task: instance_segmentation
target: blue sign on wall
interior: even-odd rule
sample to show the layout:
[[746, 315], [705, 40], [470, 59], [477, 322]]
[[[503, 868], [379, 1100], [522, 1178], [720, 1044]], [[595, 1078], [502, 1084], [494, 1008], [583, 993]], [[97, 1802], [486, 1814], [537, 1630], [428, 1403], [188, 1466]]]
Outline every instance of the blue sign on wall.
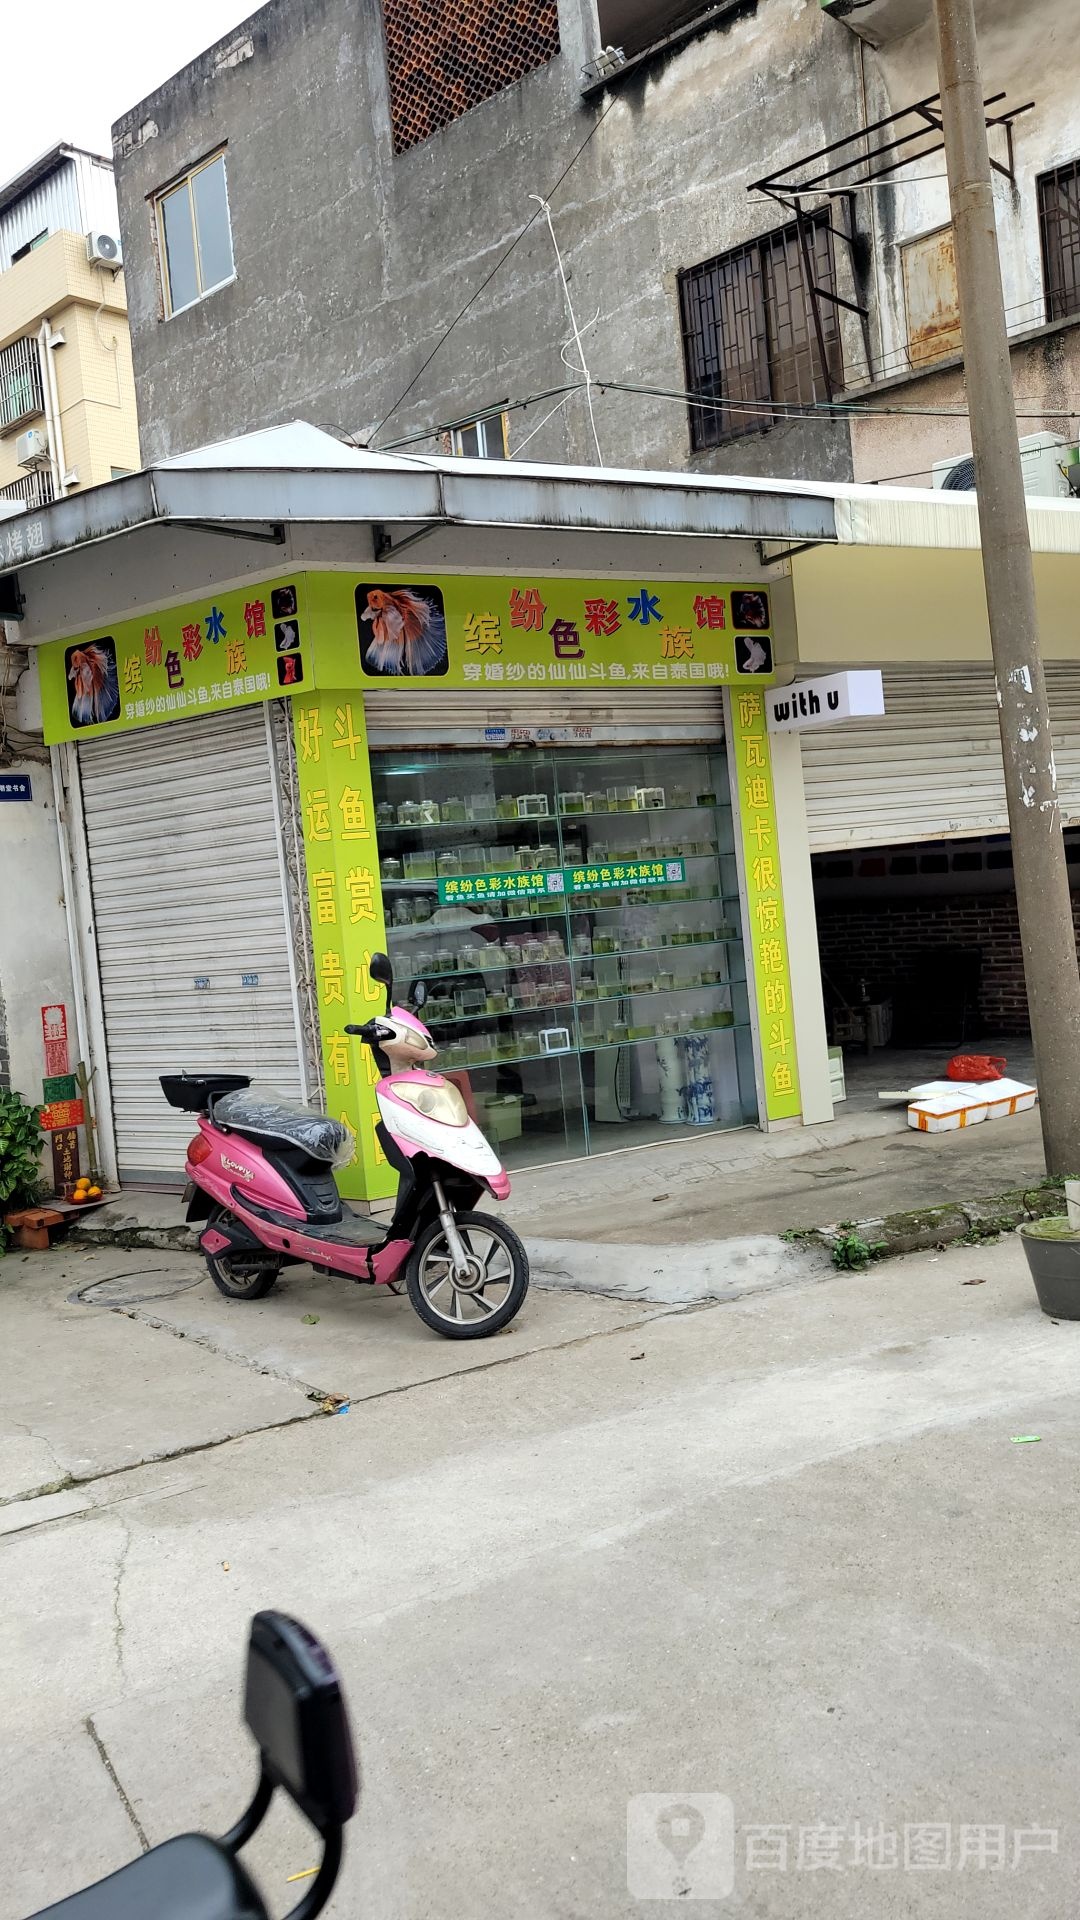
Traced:
[[28, 801], [32, 799], [31, 779], [29, 775], [15, 775], [0, 772], [0, 801]]

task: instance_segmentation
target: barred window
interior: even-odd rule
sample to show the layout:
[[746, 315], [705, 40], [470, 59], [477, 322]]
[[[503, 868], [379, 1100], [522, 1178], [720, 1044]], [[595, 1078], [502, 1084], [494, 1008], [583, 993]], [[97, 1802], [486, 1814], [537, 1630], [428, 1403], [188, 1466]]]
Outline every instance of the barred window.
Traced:
[[1080, 313], [1080, 160], [1043, 175], [1037, 183], [1047, 322], [1053, 322]]
[[36, 416], [44, 413], [40, 352], [37, 340], [29, 335], [18, 338], [0, 350], [0, 431], [9, 431]]
[[[691, 445], [696, 449], [711, 447], [737, 435], [761, 430], [775, 423], [770, 403], [810, 403], [844, 384], [838, 310], [828, 297], [818, 301], [828, 375], [822, 363], [810, 294], [806, 286], [798, 228], [792, 225], [681, 273], [679, 284], [687, 389], [712, 404], [690, 407]], [[835, 257], [827, 213], [809, 219], [807, 239], [814, 285], [827, 295], [836, 292]]]
[[382, 0], [387, 52], [393, 147], [400, 154], [549, 61], [560, 49], [557, 0], [474, 0], [467, 6], [432, 5], [430, 0]]

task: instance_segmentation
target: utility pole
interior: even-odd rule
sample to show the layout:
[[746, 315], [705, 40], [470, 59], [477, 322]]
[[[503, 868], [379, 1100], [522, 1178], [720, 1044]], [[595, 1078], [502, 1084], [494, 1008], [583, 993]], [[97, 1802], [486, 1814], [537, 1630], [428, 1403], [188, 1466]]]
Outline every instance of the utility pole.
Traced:
[[973, 0], [935, 0], [939, 74], [986, 593], [994, 663], [1020, 930], [1034, 1048], [1047, 1170], [1054, 1174], [1080, 1173], [1080, 986], [1068, 875], [1060, 820], [1047, 695], [1039, 643], [1034, 578], [1011, 372]]

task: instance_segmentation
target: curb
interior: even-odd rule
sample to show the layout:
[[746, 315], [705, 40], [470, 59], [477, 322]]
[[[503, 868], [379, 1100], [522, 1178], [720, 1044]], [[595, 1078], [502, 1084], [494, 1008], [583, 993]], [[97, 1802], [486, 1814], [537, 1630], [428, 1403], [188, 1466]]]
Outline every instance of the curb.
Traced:
[[184, 1222], [171, 1227], [141, 1224], [134, 1215], [111, 1223], [88, 1220], [71, 1225], [68, 1236], [69, 1243], [134, 1250], [198, 1253], [198, 1238]]
[[972, 1245], [993, 1241], [1026, 1221], [1056, 1215], [1065, 1211], [1062, 1184], [1048, 1179], [1032, 1187], [1012, 1189], [983, 1198], [840, 1223], [824, 1228], [793, 1229], [781, 1237], [800, 1245], [819, 1246], [829, 1253], [838, 1267], [860, 1266], [914, 1252], [942, 1249], [957, 1243]]
[[[720, 1242], [695, 1243], [698, 1261], [693, 1280], [671, 1278], [663, 1273], [664, 1264], [656, 1247], [599, 1242], [564, 1242], [530, 1238], [535, 1278], [540, 1287], [569, 1288], [670, 1305], [738, 1297], [745, 1291], [793, 1281], [800, 1273], [796, 1253], [826, 1253], [838, 1269], [861, 1268], [910, 1253], [993, 1241], [1025, 1221], [1060, 1214], [1065, 1208], [1061, 1184], [1046, 1181], [971, 1200], [770, 1235], [731, 1238]], [[88, 1218], [71, 1227], [70, 1239], [86, 1246], [198, 1254], [197, 1235], [182, 1221], [171, 1226], [143, 1224], [131, 1213], [123, 1213], [113, 1222]]]

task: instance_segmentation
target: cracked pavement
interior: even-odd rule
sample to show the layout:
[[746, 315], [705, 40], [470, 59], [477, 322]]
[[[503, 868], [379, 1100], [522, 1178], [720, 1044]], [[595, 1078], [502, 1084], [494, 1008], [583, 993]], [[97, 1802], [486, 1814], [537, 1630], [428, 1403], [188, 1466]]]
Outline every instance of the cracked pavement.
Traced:
[[[343, 1670], [361, 1750], [365, 1792], [330, 1915], [433, 1920], [483, 1913], [630, 1920], [625, 1854], [628, 1800], [639, 1794], [727, 1793], [737, 1822], [735, 1891], [711, 1910], [805, 1920], [949, 1914], [951, 1920], [1055, 1920], [1076, 1902], [1080, 1673], [1071, 1659], [1080, 1555], [1071, 1516], [1080, 1464], [1080, 1328], [1039, 1314], [1018, 1245], [1012, 1242], [893, 1262], [869, 1275], [807, 1278], [723, 1304], [670, 1307], [536, 1290], [513, 1330], [464, 1349], [427, 1333], [407, 1305], [298, 1272], [262, 1303], [223, 1302], [187, 1256], [78, 1249], [0, 1263], [7, 1365], [0, 1418], [0, 1720], [6, 1732], [0, 1920], [24, 1917], [185, 1826], [223, 1832], [248, 1798], [254, 1769], [238, 1711], [246, 1621], [260, 1605], [285, 1606], [324, 1634]], [[925, 1822], [955, 1829], [953, 1866], [935, 1873], [859, 1867], [812, 1873], [798, 1867], [798, 1834]], [[274, 1911], [285, 1911], [316, 1852], [300, 1820], [277, 1808], [250, 1859]], [[1000, 1870], [957, 1870], [961, 1834], [981, 1826], [1057, 1835]], [[747, 1832], [763, 1825], [790, 1830], [788, 1868], [748, 1871]], [[70, 1294], [108, 1276], [129, 1284], [126, 1307], [73, 1305]], [[325, 1389], [349, 1396], [350, 1413], [326, 1418], [309, 1395]]]

